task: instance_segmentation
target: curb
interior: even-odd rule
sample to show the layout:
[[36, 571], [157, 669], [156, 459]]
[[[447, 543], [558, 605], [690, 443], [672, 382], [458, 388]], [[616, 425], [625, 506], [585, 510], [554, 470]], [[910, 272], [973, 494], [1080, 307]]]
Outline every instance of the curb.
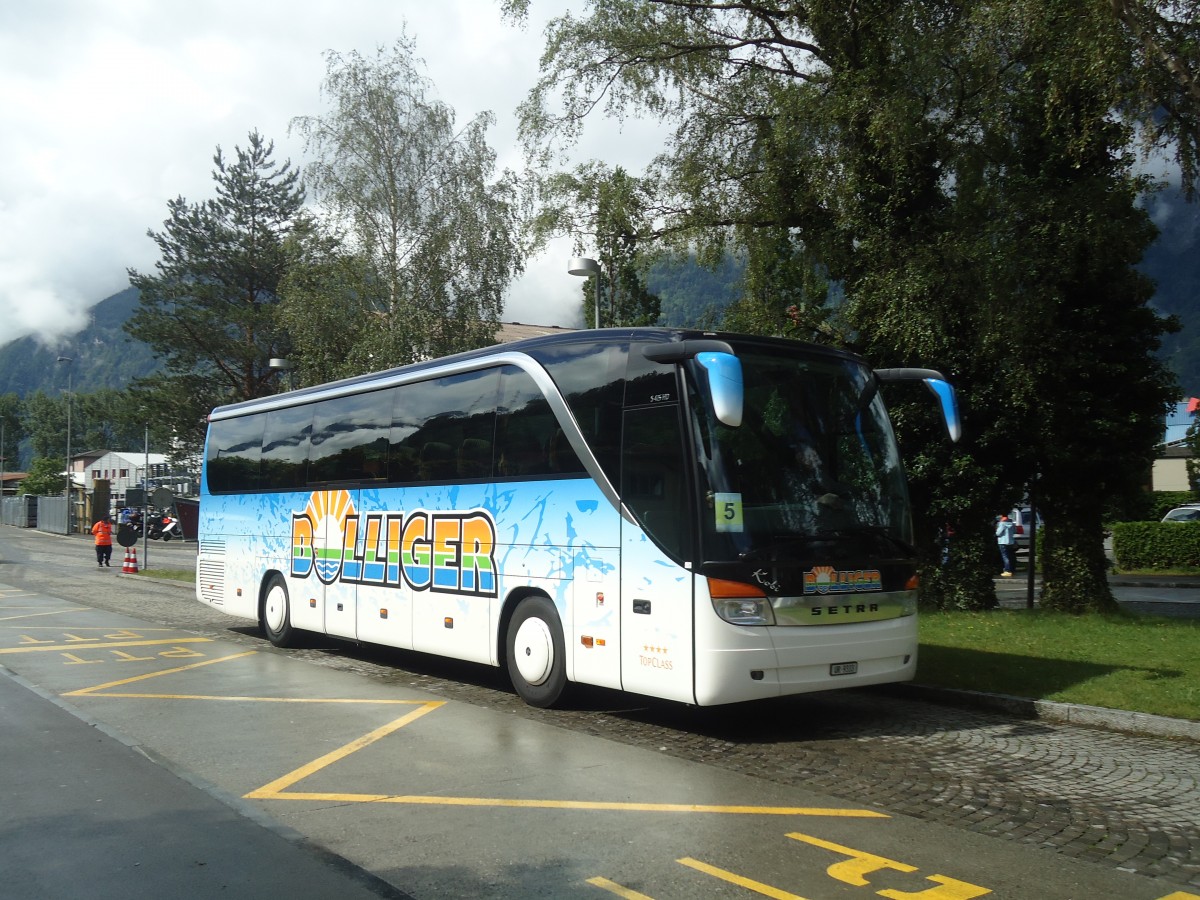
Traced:
[[881, 686], [881, 690], [894, 692], [930, 702], [963, 707], [998, 711], [1028, 719], [1036, 719], [1059, 723], [1098, 728], [1121, 733], [1184, 740], [1200, 743], [1200, 722], [1128, 711], [966, 690], [952, 689], [914, 683]]

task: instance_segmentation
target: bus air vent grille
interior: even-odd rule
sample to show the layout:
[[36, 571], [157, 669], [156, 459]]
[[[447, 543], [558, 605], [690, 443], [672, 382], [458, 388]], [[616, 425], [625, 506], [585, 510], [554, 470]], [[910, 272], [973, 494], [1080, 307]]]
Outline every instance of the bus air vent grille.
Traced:
[[225, 567], [222, 561], [201, 560], [198, 567], [199, 592], [204, 601], [214, 604], [223, 605], [224, 599], [224, 583]]
[[216, 555], [221, 556], [225, 555], [225, 540], [217, 540], [207, 539], [201, 541], [199, 545], [199, 553], [202, 555]]

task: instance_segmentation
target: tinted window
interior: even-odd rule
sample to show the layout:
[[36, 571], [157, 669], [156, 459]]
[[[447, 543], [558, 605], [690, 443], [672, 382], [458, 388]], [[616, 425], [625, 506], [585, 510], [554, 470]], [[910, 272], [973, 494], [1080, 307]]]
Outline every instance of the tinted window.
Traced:
[[679, 425], [679, 406], [675, 404], [662, 404], [626, 411], [625, 418], [623, 468], [621, 495], [624, 503], [660, 547], [677, 559], [688, 559], [688, 526], [691, 522]]
[[619, 482], [621, 419], [624, 390], [624, 376], [629, 344], [588, 344], [554, 346], [529, 351], [531, 355], [542, 362], [564, 396], [600, 465], [614, 484]]
[[388, 475], [388, 446], [393, 414], [394, 389], [326, 400], [316, 404], [309, 457], [308, 483], [321, 483], [339, 481], [371, 482], [385, 480]]
[[584, 473], [584, 468], [565, 436], [541, 391], [527, 373], [514, 367], [504, 367], [501, 383], [501, 396], [496, 425], [496, 475], [504, 477], [528, 477]]
[[312, 406], [305, 406], [274, 410], [267, 413], [265, 431], [262, 441], [261, 466], [261, 490], [280, 490], [303, 488], [306, 483], [306, 469], [312, 418]]
[[499, 369], [489, 369], [398, 387], [390, 439], [392, 480], [404, 482], [432, 482], [491, 477]]
[[679, 401], [677, 370], [677, 365], [652, 362], [643, 355], [642, 351], [647, 345], [634, 345], [630, 351], [626, 376], [625, 403], [627, 407]]
[[260, 466], [262, 442], [266, 415], [260, 414], [211, 422], [208, 439], [206, 469], [209, 492], [222, 493], [236, 491], [257, 490], [260, 486]]

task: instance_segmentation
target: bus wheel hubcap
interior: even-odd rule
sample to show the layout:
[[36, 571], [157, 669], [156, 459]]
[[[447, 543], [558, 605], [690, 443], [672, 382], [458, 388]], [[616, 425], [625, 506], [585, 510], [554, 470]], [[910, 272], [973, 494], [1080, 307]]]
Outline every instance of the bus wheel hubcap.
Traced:
[[282, 625], [284, 618], [284, 612], [285, 604], [283, 600], [282, 594], [277, 588], [270, 591], [267, 597], [265, 605], [265, 617], [267, 624], [272, 630], [277, 631]]
[[548, 678], [554, 659], [553, 639], [549, 627], [542, 619], [532, 618], [523, 622], [518, 629], [514, 645], [514, 653], [517, 668], [522, 678], [531, 685], [539, 685]]

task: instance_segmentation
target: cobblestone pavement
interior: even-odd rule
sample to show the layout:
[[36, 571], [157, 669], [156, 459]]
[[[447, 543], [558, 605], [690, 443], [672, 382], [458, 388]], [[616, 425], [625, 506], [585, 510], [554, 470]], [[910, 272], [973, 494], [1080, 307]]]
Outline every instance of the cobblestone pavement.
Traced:
[[[894, 689], [832, 692], [727, 708], [699, 709], [596, 689], [576, 689], [566, 710], [536, 710], [522, 704], [498, 670], [397, 651], [315, 638], [307, 648], [285, 652], [317, 664], [419, 688], [434, 694], [784, 784], [810, 786], [851, 802], [1037, 847], [1049, 852], [1162, 879], [1165, 894], [1181, 887], [1200, 888], [1200, 744], [1135, 736], [926, 702]], [[146, 619], [278, 653], [245, 623], [214, 613], [196, 602], [188, 588], [150, 584], [129, 577], [98, 580], [92, 571], [62, 570], [23, 546], [18, 565], [5, 529], [0, 529], [0, 582], [20, 585]]]

